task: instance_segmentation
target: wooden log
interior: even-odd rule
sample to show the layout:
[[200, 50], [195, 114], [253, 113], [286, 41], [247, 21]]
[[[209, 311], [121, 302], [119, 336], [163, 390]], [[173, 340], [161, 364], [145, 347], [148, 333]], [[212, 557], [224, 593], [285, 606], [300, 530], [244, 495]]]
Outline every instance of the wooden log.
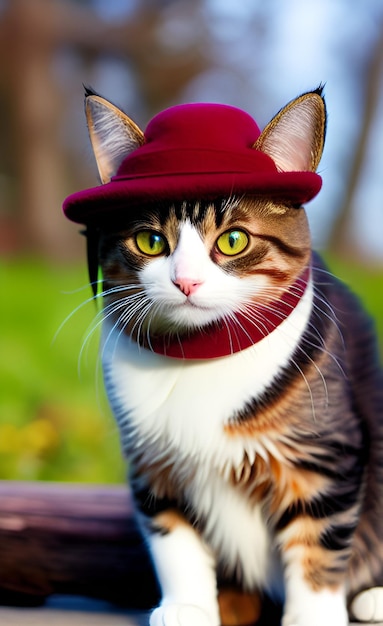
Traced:
[[18, 605], [38, 605], [53, 593], [89, 596], [136, 608], [149, 608], [158, 601], [158, 591], [151, 563], [134, 519], [132, 503], [128, 489], [122, 486], [86, 486], [45, 483], [25, 483], [0, 481], [0, 603]]
[[[123, 486], [89, 486], [70, 484], [0, 481], [0, 604], [19, 606], [36, 606], [42, 604], [52, 594], [80, 595], [104, 600], [123, 606], [138, 609], [150, 609], [159, 601], [159, 592], [151, 562], [134, 518], [132, 500], [128, 488]], [[226, 626], [255, 623], [259, 626], [275, 626], [280, 623], [280, 608], [265, 599], [240, 593], [231, 588], [221, 589], [219, 596], [222, 624]]]

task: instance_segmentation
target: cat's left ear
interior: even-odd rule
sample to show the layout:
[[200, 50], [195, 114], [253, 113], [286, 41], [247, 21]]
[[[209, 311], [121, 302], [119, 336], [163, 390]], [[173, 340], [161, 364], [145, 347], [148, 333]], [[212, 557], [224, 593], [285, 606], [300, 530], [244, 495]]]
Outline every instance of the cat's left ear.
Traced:
[[254, 148], [266, 153], [273, 159], [279, 171], [311, 171], [315, 173], [322, 155], [325, 137], [326, 125], [326, 108], [324, 99], [322, 95], [323, 88], [319, 86], [317, 90], [303, 94], [292, 101], [283, 108], [279, 112], [267, 125], [254, 145]]
[[117, 170], [123, 159], [131, 152], [145, 143], [144, 133], [127, 115], [113, 104], [90, 89], [85, 87], [85, 110], [88, 129], [91, 142], [96, 161], [101, 182], [108, 183]]

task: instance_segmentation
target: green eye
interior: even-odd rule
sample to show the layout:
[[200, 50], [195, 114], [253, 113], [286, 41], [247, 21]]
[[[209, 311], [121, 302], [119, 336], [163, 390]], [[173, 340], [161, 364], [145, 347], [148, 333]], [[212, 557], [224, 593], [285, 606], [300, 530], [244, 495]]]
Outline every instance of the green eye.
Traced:
[[156, 256], [162, 254], [165, 250], [167, 246], [166, 239], [160, 234], [154, 231], [148, 230], [142, 230], [137, 233], [135, 237], [136, 243], [139, 250], [145, 254], [152, 256]]
[[222, 253], [229, 256], [233, 256], [243, 251], [247, 246], [249, 241], [249, 237], [244, 231], [238, 230], [229, 230], [224, 233], [218, 238], [217, 243], [218, 250]]

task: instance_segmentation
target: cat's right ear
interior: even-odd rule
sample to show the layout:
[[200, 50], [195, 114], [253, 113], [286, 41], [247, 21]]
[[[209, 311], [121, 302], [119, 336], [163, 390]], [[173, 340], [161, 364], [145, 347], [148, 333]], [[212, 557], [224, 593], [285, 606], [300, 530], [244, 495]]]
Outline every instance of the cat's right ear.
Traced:
[[132, 151], [144, 144], [145, 140], [144, 134], [141, 130], [124, 112], [89, 88], [85, 86], [85, 110], [88, 129], [92, 147], [95, 157], [101, 182], [106, 184], [116, 172], [123, 159]]
[[279, 112], [269, 123], [263, 131], [253, 147], [268, 154], [274, 161], [279, 171], [308, 171], [315, 172], [321, 158], [324, 144], [326, 128], [326, 105], [322, 94], [324, 86], [320, 85], [316, 90], [304, 94], [294, 99], [283, 108]]

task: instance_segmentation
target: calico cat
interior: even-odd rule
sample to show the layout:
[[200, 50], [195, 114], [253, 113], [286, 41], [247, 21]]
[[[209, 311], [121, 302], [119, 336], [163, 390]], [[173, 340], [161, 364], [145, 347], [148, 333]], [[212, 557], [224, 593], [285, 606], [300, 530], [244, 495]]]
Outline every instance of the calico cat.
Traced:
[[[88, 89], [86, 94], [86, 117], [102, 185], [71, 195], [64, 203], [66, 216], [87, 227], [90, 273], [96, 296], [104, 299], [102, 348], [104, 379], [110, 403], [120, 428], [123, 449], [129, 459], [130, 479], [138, 517], [148, 543], [162, 591], [162, 602], [151, 614], [150, 626], [215, 626], [248, 622], [258, 617], [257, 592], [283, 601], [282, 626], [346, 626], [349, 610], [354, 620], [383, 621], [383, 382], [371, 323], [355, 297], [327, 271], [320, 258], [311, 251], [309, 227], [303, 205], [318, 193], [322, 181], [316, 172], [324, 145], [326, 110], [321, 88], [301, 95], [278, 112], [262, 133], [250, 116], [236, 108], [214, 104], [177, 105], [155, 116], [144, 133], [121, 110]], [[220, 616], [218, 590], [229, 586], [243, 593], [246, 614]], [[102, 293], [97, 294], [97, 266], [102, 267]]]

